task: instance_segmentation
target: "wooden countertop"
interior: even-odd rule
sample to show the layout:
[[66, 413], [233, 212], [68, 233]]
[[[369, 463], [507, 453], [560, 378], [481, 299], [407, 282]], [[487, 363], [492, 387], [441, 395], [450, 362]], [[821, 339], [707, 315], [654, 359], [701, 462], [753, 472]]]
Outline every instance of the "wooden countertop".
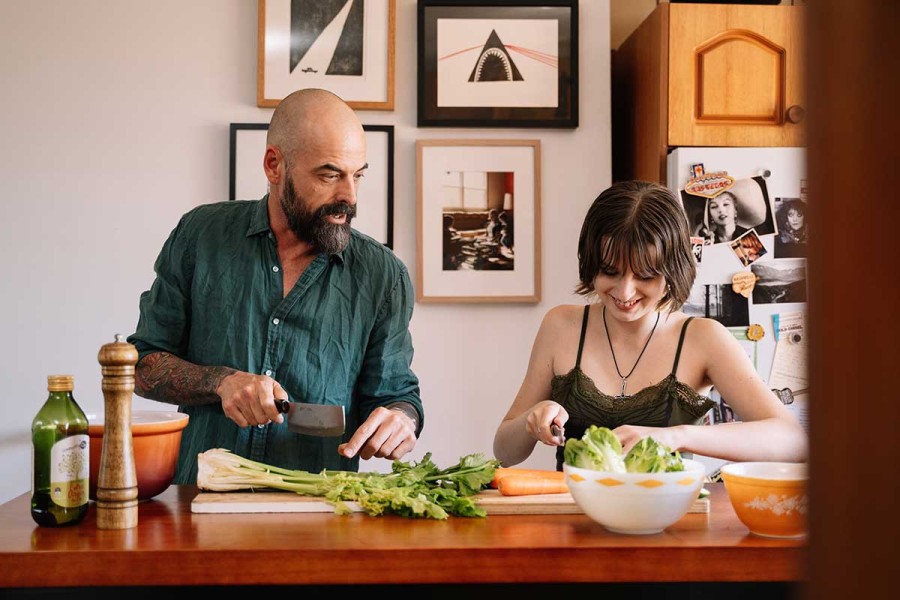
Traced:
[[81, 525], [57, 529], [37, 527], [29, 515], [30, 495], [26, 493], [0, 506], [0, 588], [103, 586], [462, 583], [719, 581], [723, 582], [803, 582], [806, 542], [755, 537], [737, 520], [722, 484], [707, 484], [712, 496], [709, 514], [689, 514], [662, 533], [648, 536], [629, 536], [610, 533], [584, 515], [492, 515], [482, 519], [453, 517], [443, 521], [357, 514], [343, 516], [327, 513], [191, 514], [190, 503], [199, 490], [192, 486], [173, 486], [156, 498], [139, 504], [139, 527], [127, 530], [98, 530], [93, 504]]

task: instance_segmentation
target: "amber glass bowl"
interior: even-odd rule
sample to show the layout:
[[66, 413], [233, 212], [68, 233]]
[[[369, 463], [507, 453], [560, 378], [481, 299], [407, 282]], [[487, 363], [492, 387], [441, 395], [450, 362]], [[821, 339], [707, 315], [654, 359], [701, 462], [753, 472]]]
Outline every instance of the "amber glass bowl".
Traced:
[[807, 465], [803, 463], [765, 462], [740, 462], [723, 465], [720, 470], [731, 503], [739, 519], [754, 534], [767, 537], [796, 538], [805, 536], [807, 531]]
[[[182, 433], [188, 422], [189, 416], [180, 412], [136, 410], [132, 412], [131, 426], [132, 440], [139, 500], [146, 500], [159, 494], [169, 487], [174, 476]], [[89, 498], [96, 500], [97, 481], [102, 452], [102, 441], [104, 428], [103, 415], [88, 414], [90, 446]]]

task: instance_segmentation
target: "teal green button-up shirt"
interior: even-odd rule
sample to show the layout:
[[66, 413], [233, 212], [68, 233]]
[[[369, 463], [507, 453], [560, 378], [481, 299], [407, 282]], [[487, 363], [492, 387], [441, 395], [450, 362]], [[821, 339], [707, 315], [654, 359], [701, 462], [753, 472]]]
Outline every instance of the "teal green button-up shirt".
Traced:
[[225, 366], [248, 372], [269, 375], [283, 386], [292, 401], [344, 405], [348, 426], [342, 438], [312, 437], [289, 432], [286, 423], [241, 428], [225, 416], [220, 403], [179, 407], [191, 417], [183, 434], [174, 483], [195, 484], [198, 453], [219, 446], [251, 459], [281, 467], [318, 472], [324, 469], [359, 470], [359, 458], [342, 458], [336, 450], [376, 408], [401, 401], [410, 403], [418, 413], [418, 435], [424, 423], [418, 380], [411, 368], [413, 349], [408, 326], [412, 315], [414, 298], [407, 268], [392, 251], [373, 239], [354, 230], [348, 245], [340, 254], [318, 254], [286, 297], [283, 292], [281, 268], [264, 198], [259, 201], [230, 201], [199, 206], [185, 214], [167, 239], [155, 263], [156, 279], [140, 300], [140, 315], [136, 332], [127, 339], [137, 347], [140, 356], [164, 350], [198, 365]]

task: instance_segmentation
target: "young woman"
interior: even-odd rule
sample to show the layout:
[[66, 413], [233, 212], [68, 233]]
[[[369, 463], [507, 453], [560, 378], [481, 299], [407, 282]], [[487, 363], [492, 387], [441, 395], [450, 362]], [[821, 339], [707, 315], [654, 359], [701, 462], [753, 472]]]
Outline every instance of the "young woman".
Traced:
[[[731, 333], [716, 320], [687, 317], [680, 309], [688, 297], [697, 271], [689, 240], [688, 223], [681, 206], [667, 188], [647, 182], [619, 182], [601, 193], [589, 210], [582, 227], [578, 248], [580, 282], [575, 291], [596, 301], [583, 306], [561, 305], [548, 311], [537, 333], [523, 384], [495, 434], [493, 452], [505, 467], [520, 463], [531, 454], [537, 442], [557, 447], [557, 466], [561, 469], [565, 438], [580, 438], [591, 424], [612, 428], [627, 451], [641, 438], [648, 435], [676, 450], [735, 461], [748, 460], [803, 461], [806, 457], [806, 434], [793, 416], [761, 380], [751, 362]], [[742, 421], [708, 426], [698, 424], [715, 403], [706, 396], [713, 385]]]

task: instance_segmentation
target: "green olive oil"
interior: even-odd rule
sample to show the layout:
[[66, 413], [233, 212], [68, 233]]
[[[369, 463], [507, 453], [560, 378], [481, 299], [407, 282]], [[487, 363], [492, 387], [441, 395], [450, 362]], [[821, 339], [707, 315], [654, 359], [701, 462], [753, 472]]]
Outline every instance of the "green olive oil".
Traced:
[[89, 445], [88, 422], [86, 416], [73, 397], [73, 377], [69, 375], [50, 375], [48, 379], [49, 397], [32, 422], [32, 438], [33, 442], [31, 516], [39, 526], [54, 527], [73, 525], [81, 522], [87, 513], [89, 501]]

